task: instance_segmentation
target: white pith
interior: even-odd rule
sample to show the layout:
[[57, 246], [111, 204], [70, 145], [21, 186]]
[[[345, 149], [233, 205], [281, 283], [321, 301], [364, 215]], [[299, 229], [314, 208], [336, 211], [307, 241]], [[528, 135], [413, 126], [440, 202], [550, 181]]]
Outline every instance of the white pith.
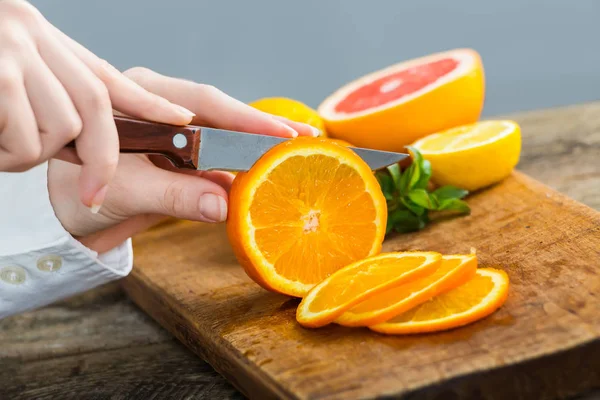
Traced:
[[421, 321], [408, 321], [396, 323], [391, 322], [389, 323], [384, 323], [374, 326], [378, 327], [409, 326], [418, 327], [421, 326], [428, 326], [434, 323], [439, 324], [445, 321], [451, 321], [459, 318], [465, 315], [470, 315], [484, 309], [491, 301], [497, 297], [499, 291], [503, 290], [503, 281], [499, 274], [495, 272], [482, 269], [478, 269], [477, 274], [490, 277], [494, 283], [493, 289], [475, 306], [461, 313], [451, 315], [446, 317], [433, 320]]
[[[420, 96], [424, 93], [432, 90], [464, 75], [471, 71], [476, 62], [476, 53], [471, 50], [465, 49], [459, 49], [435, 54], [399, 63], [375, 72], [368, 74], [353, 81], [343, 86], [323, 101], [317, 111], [325, 118], [329, 120], [341, 120], [359, 117], [385, 109], [394, 107], [400, 104], [408, 102]], [[434, 82], [411, 94], [404, 96], [397, 100], [386, 103], [380, 106], [366, 109], [362, 111], [350, 113], [339, 113], [335, 111], [335, 107], [352, 92], [359, 88], [390, 74], [408, 69], [414, 66], [445, 58], [453, 58], [459, 62], [458, 66], [452, 71]]]
[[[471, 258], [460, 255], [444, 255], [443, 259], [449, 260], [458, 259], [463, 261], [450, 271], [449, 271], [437, 280], [433, 282], [429, 285], [418, 291], [413, 292], [407, 297], [402, 300], [403, 302], [407, 301], [416, 296], [423, 291], [426, 291], [435, 286], [441, 281], [445, 279], [450, 276], [454, 276], [464, 263]], [[347, 313], [353, 316], [353, 318], [357, 318], [364, 314], [369, 314], [374, 311], [369, 311], [361, 313], [352, 313], [350, 309]], [[386, 307], [383, 309], [386, 310], [393, 307], [395, 305], [390, 305]]]
[[[304, 299], [302, 303], [304, 304], [302, 311], [303, 319], [308, 321], [316, 316], [321, 316], [325, 313], [329, 313], [335, 311], [335, 309], [324, 310], [314, 313], [309, 310], [310, 305], [323, 287], [327, 286], [331, 279], [335, 279], [336, 274], [340, 273], [340, 269], [338, 271], [317, 285], [308, 294]], [[400, 259], [408, 257], [424, 257], [425, 259], [421, 265], [417, 268], [420, 268], [433, 262], [436, 256], [432, 253], [409, 252], [411, 253], [388, 254], [384, 253], [377, 256], [368, 258], [368, 260], [361, 260], [351, 264], [356, 266], [361, 265], [365, 262], [372, 262], [381, 259], [388, 258], [386, 259], [393, 258]], [[350, 266], [345, 267], [349, 268]]]
[[310, 210], [308, 214], [303, 216], [302, 219], [304, 223], [303, 230], [304, 233], [314, 232], [318, 230], [320, 223], [319, 219], [320, 215], [320, 211], [318, 210]]
[[476, 135], [480, 130], [485, 129], [485, 125], [503, 125], [504, 129], [487, 140], [480, 142], [476, 142], [466, 146], [461, 146], [456, 148], [452, 148], [452, 143], [441, 150], [433, 150], [423, 149], [422, 146], [427, 142], [444, 135], [443, 132], [430, 135], [414, 143], [413, 146], [420, 150], [421, 153], [426, 155], [433, 154], [444, 154], [461, 151], [484, 146], [497, 141], [515, 132], [516, 126], [513, 122], [507, 121], [483, 121], [476, 124], [472, 130], [456, 136], [456, 140], [460, 139], [461, 140], [467, 137]]

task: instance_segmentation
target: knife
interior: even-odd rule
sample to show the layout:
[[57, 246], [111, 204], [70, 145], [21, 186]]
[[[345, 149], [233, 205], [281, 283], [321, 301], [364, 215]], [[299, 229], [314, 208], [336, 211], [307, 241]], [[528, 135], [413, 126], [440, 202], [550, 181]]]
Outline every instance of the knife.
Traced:
[[[119, 138], [121, 153], [131, 153], [159, 154], [165, 156], [178, 168], [204, 170], [247, 171], [262, 155], [274, 146], [291, 139], [190, 125], [184, 126], [177, 126], [135, 119], [130, 117], [114, 116]], [[356, 153], [374, 170], [380, 169], [401, 161], [406, 158], [408, 154], [374, 150], [362, 148], [349, 147]], [[74, 142], [70, 142], [67, 147], [75, 147]]]

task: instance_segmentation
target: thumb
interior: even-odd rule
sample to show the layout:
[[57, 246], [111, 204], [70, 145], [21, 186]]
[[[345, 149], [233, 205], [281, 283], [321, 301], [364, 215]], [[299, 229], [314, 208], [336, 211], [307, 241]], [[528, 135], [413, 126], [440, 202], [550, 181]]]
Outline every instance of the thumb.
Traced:
[[223, 186], [204, 177], [190, 174], [184, 174], [165, 170], [152, 166], [142, 175], [138, 172], [127, 181], [127, 190], [123, 190], [122, 206], [126, 209], [129, 215], [150, 214], [159, 214], [184, 219], [206, 222], [222, 222], [226, 220], [228, 207], [227, 202], [228, 196]]

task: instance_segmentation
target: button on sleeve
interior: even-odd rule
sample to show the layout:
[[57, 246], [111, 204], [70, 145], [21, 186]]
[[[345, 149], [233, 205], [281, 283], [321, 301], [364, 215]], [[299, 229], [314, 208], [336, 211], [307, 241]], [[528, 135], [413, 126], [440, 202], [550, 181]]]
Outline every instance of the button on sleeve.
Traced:
[[0, 196], [0, 319], [14, 314], [44, 306], [73, 295], [128, 275], [132, 268], [133, 254], [130, 239], [104, 254], [98, 254], [86, 247], [70, 235], [62, 226], [54, 214], [47, 190], [47, 162], [28, 171], [21, 173], [0, 173], [0, 187], [4, 193], [10, 193], [10, 196]]

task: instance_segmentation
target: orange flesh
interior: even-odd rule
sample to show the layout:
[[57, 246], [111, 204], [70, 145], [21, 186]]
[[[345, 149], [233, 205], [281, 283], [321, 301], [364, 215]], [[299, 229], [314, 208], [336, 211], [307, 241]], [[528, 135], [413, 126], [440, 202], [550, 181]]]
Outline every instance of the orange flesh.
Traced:
[[[371, 248], [366, 248], [365, 243], [371, 243], [377, 232], [375, 206], [358, 171], [330, 156], [318, 154], [307, 156], [292, 156], [274, 168], [256, 190], [250, 208], [251, 225], [256, 228], [255, 235], [256, 244], [265, 259], [274, 266], [277, 273], [291, 280], [311, 284], [316, 284], [343, 266], [369, 255]], [[300, 177], [298, 171], [303, 171]]]
[[354, 113], [381, 106], [387, 103], [394, 101], [418, 91], [431, 84], [456, 69], [460, 62], [452, 58], [446, 58], [414, 66], [407, 69], [395, 72], [387, 76], [382, 77], [358, 88], [349, 94], [335, 106], [335, 112], [340, 113]]
[[382, 309], [392, 306], [402, 299], [410, 297], [413, 293], [418, 292], [437, 281], [456, 268], [460, 264], [464, 261], [460, 259], [443, 259], [439, 268], [433, 273], [425, 277], [388, 290], [364, 301], [349, 310], [350, 313], [359, 314]]
[[439, 319], [466, 312], [470, 310], [475, 305], [479, 304], [483, 298], [487, 296], [494, 287], [494, 282], [490, 276], [482, 275], [479, 274], [464, 284], [454, 289], [442, 294], [427, 302], [387, 321], [387, 323], [419, 322]]
[[407, 257], [400, 260], [396, 258], [384, 258], [380, 260], [370, 261], [358, 265], [354, 268], [347, 270], [343, 276], [336, 276], [336, 279], [326, 286], [322, 288], [317, 297], [316, 296], [310, 305], [310, 311], [315, 312], [333, 307], [340, 304], [343, 304], [354, 299], [359, 294], [378, 286], [383, 282], [393, 280], [393, 278], [413, 270], [425, 262], [426, 257]]

